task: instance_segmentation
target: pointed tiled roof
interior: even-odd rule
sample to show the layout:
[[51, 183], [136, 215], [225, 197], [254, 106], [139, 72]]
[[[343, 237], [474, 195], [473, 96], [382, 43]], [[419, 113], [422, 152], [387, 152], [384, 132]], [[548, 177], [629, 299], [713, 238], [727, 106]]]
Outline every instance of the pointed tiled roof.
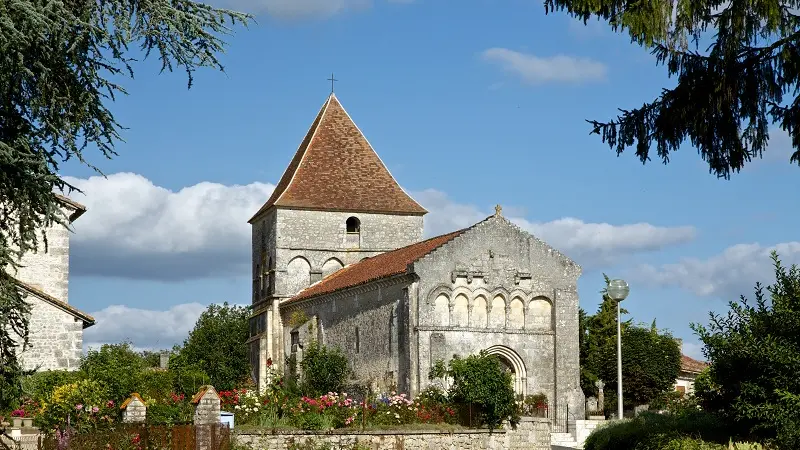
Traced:
[[398, 184], [369, 143], [335, 96], [331, 94], [325, 102], [271, 196], [258, 212], [250, 220], [250, 224], [259, 216], [273, 206], [303, 209], [422, 215], [428, 212], [409, 196]]
[[406, 273], [408, 265], [420, 259], [463, 233], [466, 229], [462, 229], [451, 233], [435, 237], [404, 247], [362, 260], [354, 264], [345, 267], [303, 290], [286, 302], [292, 302], [331, 293], [343, 289], [353, 287], [384, 278]]

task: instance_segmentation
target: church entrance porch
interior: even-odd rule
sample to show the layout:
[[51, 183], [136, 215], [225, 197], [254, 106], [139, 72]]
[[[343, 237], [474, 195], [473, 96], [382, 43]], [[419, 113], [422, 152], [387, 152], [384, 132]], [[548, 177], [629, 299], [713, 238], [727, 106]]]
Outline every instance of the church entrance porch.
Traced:
[[503, 367], [512, 374], [512, 381], [515, 394], [523, 396], [527, 395], [527, 372], [523, 360], [515, 351], [508, 347], [500, 345], [496, 345], [486, 349], [487, 353], [498, 357]]

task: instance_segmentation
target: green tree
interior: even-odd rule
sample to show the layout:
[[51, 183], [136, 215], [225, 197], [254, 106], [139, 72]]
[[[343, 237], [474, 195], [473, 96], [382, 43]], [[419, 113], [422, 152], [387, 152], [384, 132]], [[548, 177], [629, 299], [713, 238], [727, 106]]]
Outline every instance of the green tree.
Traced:
[[776, 123], [791, 136], [795, 151], [789, 158], [790, 162], [800, 164], [800, 101], [797, 96], [800, 79], [800, 0], [763, 1], [693, 0], [635, 2], [624, 0], [544, 0], [546, 13], [562, 11], [585, 22], [593, 18], [605, 20], [614, 31], [627, 33], [632, 41], [649, 50], [677, 81], [674, 87], [663, 89], [658, 97], [635, 109], [625, 110], [612, 121], [589, 120], [592, 128], [619, 156], [626, 148], [634, 147], [636, 156], [644, 163], [651, 159], [651, 148], [655, 146], [657, 157], [666, 164], [671, 154], [688, 140], [708, 165], [709, 171], [719, 177], [729, 178], [732, 172], [738, 172], [755, 157], [761, 157], [768, 143], [770, 124]]
[[774, 251], [772, 255], [776, 281], [764, 291], [760, 284], [756, 284], [754, 304], [742, 296], [739, 302], [729, 302], [730, 309], [726, 315], [710, 314], [709, 326], [693, 324], [693, 328], [704, 344], [704, 352], [711, 364], [697, 392], [704, 407], [721, 413], [736, 424], [736, 428], [748, 430], [755, 438], [775, 440], [779, 448], [800, 448], [800, 417], [796, 414], [800, 406], [800, 335], [800, 268], [793, 264], [787, 271]]
[[48, 248], [44, 230], [53, 223], [68, 224], [55, 191], [70, 192], [76, 190], [59, 175], [60, 164], [71, 158], [94, 168], [88, 161], [86, 149], [95, 149], [104, 157], [114, 157], [120, 127], [109, 107], [117, 95], [126, 93], [122, 81], [133, 74], [133, 65], [154, 51], [160, 60], [162, 71], [178, 68], [186, 71], [191, 87], [193, 72], [199, 68], [223, 69], [217, 56], [224, 48], [222, 36], [231, 32], [234, 23], [250, 21], [249, 16], [185, 0], [160, 0], [144, 1], [124, 0], [92, 1], [0, 0], [0, 206], [0, 317], [0, 402], [1, 409], [7, 393], [19, 389], [23, 373], [17, 353], [28, 345], [30, 309], [13, 275], [23, 254]]
[[314, 397], [326, 394], [330, 392], [341, 392], [350, 371], [347, 358], [338, 348], [330, 349], [312, 340], [305, 350], [300, 365], [302, 372], [302, 380], [300, 384], [301, 391], [306, 395]]
[[519, 420], [511, 372], [503, 369], [500, 360], [495, 356], [482, 351], [476, 355], [471, 355], [465, 358], [454, 357], [445, 368], [444, 361], [437, 361], [429, 373], [429, 378], [433, 379], [446, 378], [450, 380], [448, 395], [451, 402], [469, 409], [470, 414], [477, 413], [480, 422], [494, 429], [508, 419], [514, 426]]
[[[606, 384], [605, 388], [609, 393], [612, 386], [615, 390], [616, 382], [617, 303], [607, 295], [606, 290], [610, 280], [607, 275], [603, 274], [605, 286], [600, 292], [602, 297], [598, 310], [594, 315], [589, 316], [583, 311], [579, 310], [579, 324], [581, 328], [580, 346], [581, 386], [586, 396], [597, 396], [597, 389], [594, 383], [601, 378]], [[627, 319], [621, 323], [623, 331], [631, 324], [631, 320]], [[621, 315], [629, 314], [623, 307], [620, 311]], [[613, 363], [613, 370], [608, 366]], [[607, 404], [605, 409], [609, 410]]]
[[143, 358], [132, 347], [130, 343], [122, 343], [120, 344], [105, 344], [98, 350], [90, 350], [81, 362], [80, 369], [88, 379], [98, 382], [110, 396], [110, 398], [118, 403], [128, 398], [131, 394], [140, 390], [142, 386], [146, 364]]
[[198, 369], [209, 376], [212, 385], [219, 390], [227, 390], [235, 388], [249, 378], [249, 360], [246, 342], [249, 336], [250, 307], [231, 306], [226, 302], [222, 306], [212, 304], [201, 314], [180, 351], [180, 357], [169, 367], [177, 367], [179, 360], [184, 367]]
[[[670, 389], [680, 370], [680, 349], [676, 340], [667, 332], [659, 332], [654, 321], [650, 327], [634, 326], [629, 319], [622, 322], [623, 392], [623, 398], [626, 404], [633, 405], [647, 404], [662, 393]], [[593, 382], [599, 379], [605, 382], [604, 390], [608, 393], [615, 393], [617, 389], [617, 323], [616, 302], [608, 297], [604, 288], [602, 292], [602, 301], [596, 314], [583, 319], [584, 327], [581, 332], [581, 382], [585, 395], [597, 395], [597, 389]], [[604, 410], [609, 413], [616, 410], [617, 400], [616, 395], [606, 394]], [[606, 286], [610, 278], [604, 275]], [[620, 313], [628, 314], [623, 308]]]

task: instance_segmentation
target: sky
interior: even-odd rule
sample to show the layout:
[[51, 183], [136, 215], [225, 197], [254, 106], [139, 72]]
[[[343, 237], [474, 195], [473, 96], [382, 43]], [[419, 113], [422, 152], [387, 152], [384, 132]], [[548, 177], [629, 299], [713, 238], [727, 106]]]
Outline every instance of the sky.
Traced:
[[582, 307], [591, 313], [598, 309], [604, 274], [629, 281], [631, 292], [624, 304], [634, 322], [653, 322], [684, 340], [684, 353], [702, 359], [701, 347], [689, 323], [707, 323], [709, 311], [726, 312], [728, 302], [744, 294], [752, 297], [755, 282], [771, 282], [770, 250], [777, 249], [785, 263], [800, 262], [800, 243], [794, 231], [800, 226], [800, 213], [788, 193], [800, 191], [799, 169], [789, 164], [789, 137], [774, 129], [766, 155], [726, 181], [715, 178], [693, 148], [685, 145], [666, 166], [655, 160], [643, 166], [629, 151], [619, 157], [591, 132], [586, 119], [610, 120], [620, 108], [636, 108], [674, 83], [650, 54], [598, 21], [586, 25], [561, 13], [545, 15], [542, 3], [521, 0], [448, 2], [429, 0], [234, 0], [215, 4], [253, 13], [257, 22], [226, 37], [225, 72], [199, 71], [190, 90], [184, 72], [161, 73], [155, 58], [135, 64], [136, 78], [123, 81], [129, 93], [110, 106], [125, 129], [113, 160], [87, 155], [105, 176], [71, 161], [61, 173], [85, 192], [71, 194], [89, 210], [73, 225], [69, 303], [95, 316], [98, 324], [85, 331], [85, 348], [108, 342], [130, 341], [138, 348], [164, 349], [183, 341], [204, 308], [212, 303], [248, 304], [251, 297], [249, 217], [266, 201], [330, 91], [330, 77], [334, 72], [336, 95], [404, 189], [431, 212], [425, 218], [426, 237], [447, 232], [482, 220], [500, 204], [506, 217], [560, 250], [584, 268], [578, 287]]

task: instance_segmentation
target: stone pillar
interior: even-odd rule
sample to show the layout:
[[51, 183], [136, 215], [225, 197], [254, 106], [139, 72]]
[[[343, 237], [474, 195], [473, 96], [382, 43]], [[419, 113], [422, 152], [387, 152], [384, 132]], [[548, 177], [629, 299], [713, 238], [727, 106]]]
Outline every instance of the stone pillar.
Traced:
[[122, 410], [122, 421], [125, 423], [142, 423], [146, 421], [146, 405], [138, 393], [133, 393], [120, 407]]
[[194, 417], [196, 450], [212, 450], [219, 448], [217, 443], [219, 432], [221, 419], [220, 412], [220, 398], [214, 387], [209, 384], [200, 388], [191, 401], [195, 408]]
[[220, 397], [212, 385], [207, 385], [200, 388], [197, 394], [193, 397], [191, 401], [195, 408], [194, 417], [194, 425], [200, 425], [215, 424], [220, 423]]
[[159, 366], [162, 369], [167, 369], [169, 361], [170, 355], [169, 351], [164, 351], [160, 353]]

